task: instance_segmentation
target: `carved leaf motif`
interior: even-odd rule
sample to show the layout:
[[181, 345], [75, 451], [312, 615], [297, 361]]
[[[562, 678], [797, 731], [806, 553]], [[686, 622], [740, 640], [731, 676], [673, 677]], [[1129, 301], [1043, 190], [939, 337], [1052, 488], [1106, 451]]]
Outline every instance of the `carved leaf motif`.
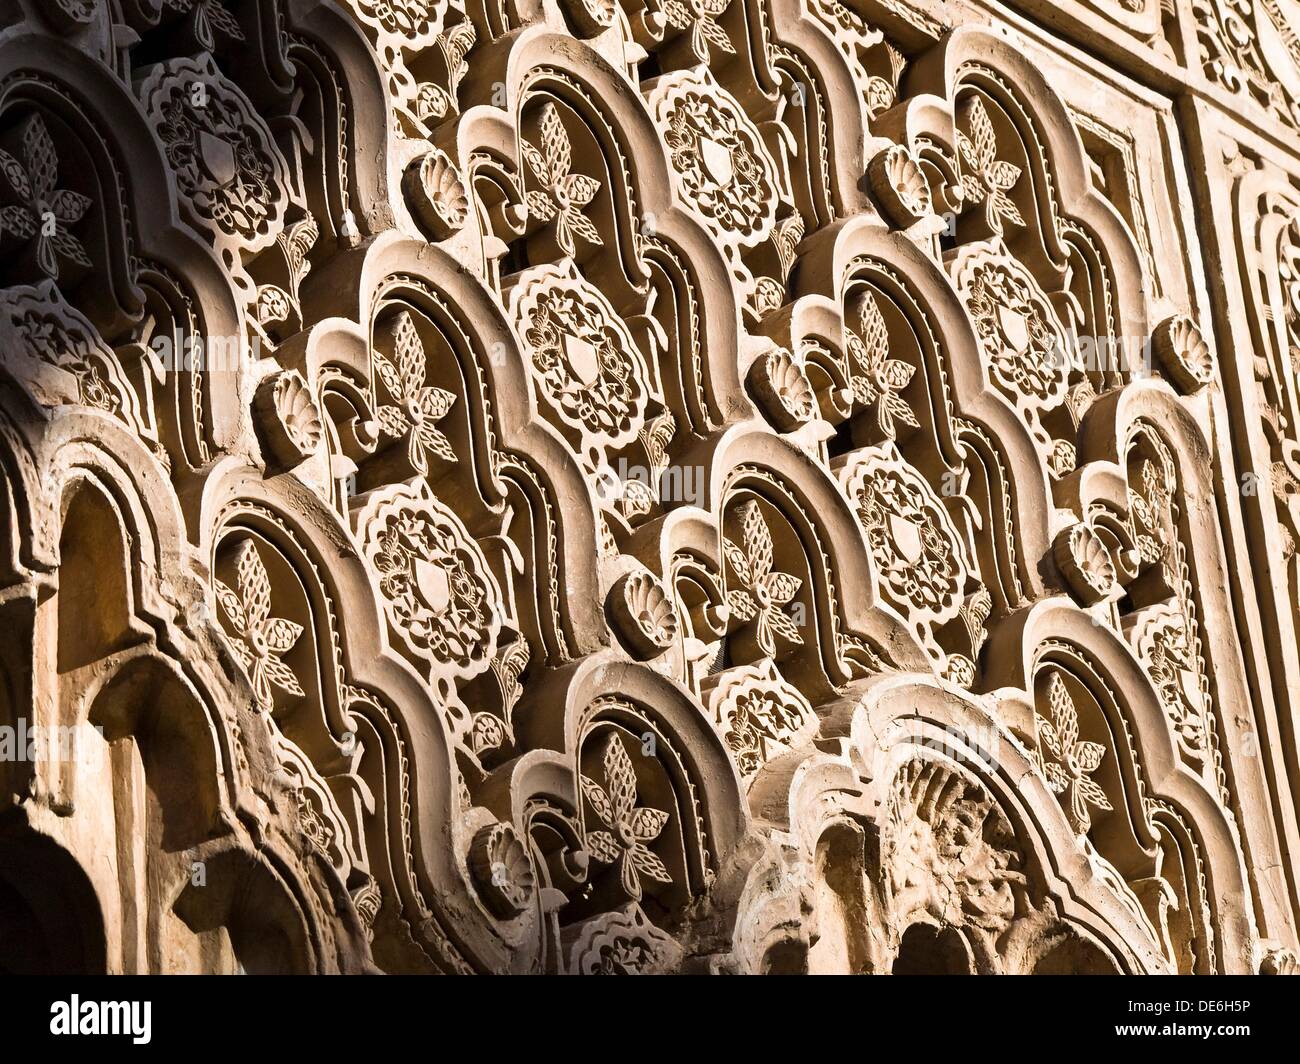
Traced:
[[392, 436], [402, 436], [410, 429], [410, 423], [402, 412], [397, 407], [390, 405], [384, 405], [379, 408], [377, 415], [381, 429], [385, 433]]
[[725, 31], [709, 18], [701, 17], [696, 22], [694, 27], [692, 44], [694, 52], [701, 61], [707, 63], [710, 57], [709, 43], [728, 54], [734, 54], [735, 49]]
[[448, 68], [459, 73], [465, 57], [476, 40], [476, 31], [472, 22], [467, 20], [460, 23], [447, 33], [440, 37], [440, 42], [447, 56]]
[[1049, 687], [1050, 710], [1057, 729], [1061, 753], [1066, 756], [1072, 751], [1078, 737], [1078, 727], [1077, 712], [1069, 693], [1059, 675], [1053, 674]]
[[403, 398], [414, 396], [423, 385], [425, 374], [425, 360], [423, 347], [410, 314], [402, 311], [397, 317], [393, 332], [401, 375], [402, 386], [401, 391]]
[[294, 672], [279, 659], [267, 656], [256, 663], [254, 683], [260, 702], [265, 708], [269, 708], [273, 697], [270, 688], [272, 684], [282, 688], [292, 694], [302, 696], [304, 692]]
[[1075, 792], [1072, 801], [1072, 811], [1077, 823], [1085, 826], [1091, 823], [1090, 805], [1104, 811], [1110, 811], [1112, 806], [1105, 793], [1097, 783], [1084, 774], [1074, 777]]
[[1107, 749], [1100, 743], [1080, 740], [1077, 709], [1060, 674], [1053, 672], [1049, 681], [1048, 693], [1050, 720], [1038, 715], [1037, 720], [1040, 743], [1051, 755], [1053, 760], [1049, 762], [1040, 756], [1040, 767], [1052, 790], [1061, 795], [1069, 794], [1069, 815], [1075, 830], [1085, 835], [1091, 827], [1090, 807], [1105, 811], [1111, 810], [1112, 806], [1103, 789], [1090, 776], [1101, 764]]
[[229, 618], [238, 635], [244, 635], [248, 629], [248, 621], [242, 604], [238, 595], [220, 580], [214, 580], [214, 585], [217, 601]]
[[287, 619], [270, 617], [271, 591], [269, 578], [254, 542], [247, 538], [238, 546], [235, 562], [238, 594], [217, 578], [213, 581], [216, 598], [240, 641], [233, 645], [250, 677], [259, 707], [268, 712], [274, 707], [273, 686], [302, 697], [304, 691], [294, 672], [279, 658], [296, 644], [303, 631], [302, 626]]
[[539, 122], [541, 145], [540, 149], [521, 138], [521, 151], [533, 175], [546, 191], [531, 190], [525, 195], [530, 211], [540, 222], [554, 222], [556, 240], [565, 255], [574, 255], [576, 248], [573, 238], [580, 237], [592, 245], [600, 246], [604, 243], [595, 227], [581, 210], [592, 201], [601, 184], [587, 175], [570, 173], [572, 162], [572, 149], [570, 139], [555, 105], [548, 102], [543, 106]]
[[800, 579], [786, 573], [774, 572], [764, 577], [764, 587], [772, 601], [780, 605], [788, 603], [794, 596], [802, 584]]
[[677, 29], [687, 29], [691, 23], [691, 16], [685, 3], [680, 0], [666, 0], [661, 6], [661, 11], [669, 25]]
[[238, 41], [243, 41], [245, 37], [242, 29], [237, 19], [219, 3], [214, 0], [205, 0], [201, 6], [201, 17], [210, 29], [207, 34], [208, 40], [203, 46], [212, 48], [211, 31], [216, 31]]
[[1099, 766], [1106, 751], [1103, 745], [1093, 742], [1081, 742], [1075, 745], [1075, 757], [1082, 773], [1089, 773], [1095, 770]]
[[1063, 746], [1058, 736], [1055, 726], [1048, 720], [1040, 718], [1039, 723], [1039, 733], [1042, 743], [1053, 755], [1059, 759], [1064, 757]]
[[607, 864], [613, 864], [619, 860], [622, 851], [615, 839], [606, 831], [597, 831], [588, 834], [585, 841], [586, 847], [597, 860]]
[[270, 608], [270, 585], [264, 566], [258, 553], [250, 540], [241, 545], [237, 558], [237, 574], [240, 597], [244, 607], [250, 629], [261, 627], [268, 617]]
[[803, 641], [797, 626], [783, 610], [802, 586], [802, 581], [791, 574], [773, 571], [773, 545], [770, 531], [756, 502], [752, 498], [737, 508], [736, 515], [742, 526], [743, 550], [724, 536], [723, 549], [741, 586], [728, 591], [727, 599], [733, 618], [740, 623], [754, 622], [757, 642], [763, 653], [770, 656], [775, 653], [777, 635], [789, 643], [801, 645]]
[[27, 239], [36, 233], [38, 227], [34, 217], [22, 207], [10, 206], [0, 209], [0, 230], [9, 232], [21, 239]]
[[42, 119], [37, 116], [27, 124], [23, 134], [23, 142], [28, 174], [31, 180], [31, 196], [44, 200], [53, 192], [58, 172], [58, 161], [53, 142]]
[[1166, 541], [1168, 534], [1166, 524], [1169, 519], [1170, 495], [1163, 478], [1152, 461], [1148, 459], [1143, 462], [1140, 473], [1141, 491], [1129, 491], [1129, 502], [1134, 528], [1135, 539], [1142, 561], [1148, 565], [1164, 561], [1168, 552]]
[[540, 191], [529, 191], [526, 196], [530, 212], [543, 222], [549, 221], [556, 216], [557, 210], [550, 197]]
[[190, 23], [195, 39], [204, 51], [214, 51], [217, 33], [236, 41], [243, 41], [245, 36], [238, 20], [217, 0], [164, 0], [164, 6], [178, 12], [189, 12], [191, 16]]
[[855, 400], [866, 407], [875, 404], [877, 423], [884, 437], [891, 440], [896, 436], [895, 419], [914, 428], [920, 426], [915, 414], [899, 393], [909, 385], [916, 368], [906, 361], [888, 358], [888, 329], [874, 293], [868, 292], [862, 296], [859, 313], [859, 332], [848, 332], [847, 342], [858, 371], [852, 378], [852, 388]]
[[747, 584], [751, 582], [753, 578], [750, 571], [749, 562], [745, 552], [724, 536], [723, 543], [724, 552], [738, 579], [743, 583]]
[[32, 194], [30, 183], [23, 165], [8, 152], [0, 150], [0, 172], [18, 196], [24, 199], [30, 199]]
[[543, 109], [540, 124], [543, 156], [547, 163], [548, 181], [553, 186], [558, 185], [568, 175], [571, 164], [571, 145], [566, 131], [555, 107], [548, 103]]
[[604, 757], [604, 767], [614, 815], [620, 823], [629, 819], [635, 805], [636, 785], [636, 778], [634, 770], [621, 738], [613, 737], [607, 744]]
[[873, 360], [888, 349], [888, 333], [886, 324], [874, 293], [867, 292], [862, 300], [859, 313], [860, 331], [856, 338], [859, 342], [854, 354], [863, 370], [868, 370]]
[[757, 608], [751, 596], [745, 590], [734, 590], [728, 594], [727, 601], [731, 612], [735, 619], [742, 622], [751, 620], [757, 614]]
[[961, 181], [964, 198], [971, 204], [984, 202], [989, 227], [1000, 233], [1002, 220], [1023, 227], [1024, 221], [1018, 209], [1007, 193], [1020, 180], [1021, 168], [996, 158], [998, 148], [996, 134], [983, 100], [975, 95], [963, 109], [971, 135], [957, 129], [958, 148], [965, 166]]
[[586, 833], [585, 844], [589, 852], [603, 864], [619, 864], [619, 877], [624, 890], [635, 902], [642, 896], [641, 875], [663, 883], [669, 883], [673, 880], [666, 866], [646, 845], [658, 838], [669, 819], [669, 813], [649, 808], [636, 808], [637, 780], [635, 771], [620, 734], [612, 733], [607, 740], [603, 757], [605, 788], [584, 776], [579, 777], [583, 795], [598, 817], [613, 833], [601, 830]]
[[571, 174], [565, 178], [565, 189], [571, 203], [577, 206], [585, 206], [592, 200], [600, 186], [599, 182], [589, 176], [580, 174]]
[[520, 677], [528, 663], [530, 654], [528, 642], [521, 637], [512, 642], [498, 657], [493, 664], [493, 670], [497, 675], [505, 693], [507, 694], [518, 686]]
[[[22, 241], [36, 240], [36, 258], [42, 272], [52, 279], [59, 279], [59, 261], [65, 259], [88, 269], [94, 264], [79, 240], [68, 231], [68, 227], [80, 221], [91, 205], [90, 198], [70, 190], [57, 190], [58, 160], [54, 142], [39, 112], [27, 120], [22, 133], [23, 159], [21, 163], [7, 152], [0, 150], [0, 171], [21, 202], [0, 210], [0, 231], [8, 231]], [[53, 215], [58, 224], [51, 229], [47, 224], [46, 211]]]
[[264, 628], [264, 635], [268, 648], [275, 653], [283, 653], [289, 650], [296, 642], [301, 633], [302, 629], [300, 625], [282, 618], [270, 618]]
[[708, 64], [710, 60], [710, 44], [728, 54], [734, 54], [735, 49], [725, 31], [714, 21], [714, 17], [724, 12], [731, 0], [665, 0], [660, 6], [660, 12], [669, 26], [680, 31], [690, 31], [691, 52], [700, 63]]
[[639, 435], [652, 465], [657, 470], [668, 464], [668, 448], [676, 434], [677, 422], [671, 411], [665, 410], [650, 421], [646, 427]]
[[633, 836], [641, 841], [652, 841], [658, 837], [668, 820], [668, 813], [658, 810], [646, 808], [633, 811], [628, 821]]
[[616, 815], [611, 801], [599, 784], [585, 776], [580, 778], [582, 791], [587, 800], [592, 806], [601, 820], [608, 824], [613, 823]]
[[[658, 856], [644, 846], [636, 846], [628, 851], [631, 862], [639, 873], [662, 883], [670, 883], [672, 879], [670, 873]], [[637, 883], [638, 894], [640, 888]]]
[[749, 500], [742, 509], [742, 533], [752, 579], [756, 581], [763, 579], [771, 570], [773, 546], [770, 533], [756, 502]]
[[1055, 793], [1060, 794], [1065, 792], [1069, 786], [1070, 780], [1064, 769], [1058, 764], [1050, 763], [1046, 765], [1046, 772], [1050, 787]]
[[776, 236], [777, 249], [781, 264], [782, 279], [787, 280], [796, 259], [796, 250], [805, 233], [805, 222], [800, 214], [792, 214], [782, 221], [777, 229]]
[[759, 620], [759, 642], [769, 653], [775, 649], [775, 635], [791, 643], [802, 644], [802, 637], [790, 616], [779, 609], [769, 609], [762, 613]]
[[376, 411], [380, 426], [385, 434], [398, 438], [408, 435], [408, 457], [413, 468], [422, 475], [428, 472], [428, 454], [433, 454], [449, 462], [457, 462], [458, 458], [448, 439], [435, 425], [449, 412], [456, 399], [454, 393], [432, 386], [425, 386], [426, 354], [419, 333], [409, 312], [403, 310], [398, 315], [391, 330], [398, 366], [381, 352], [373, 351], [374, 366], [386, 389], [399, 405], [383, 405]]

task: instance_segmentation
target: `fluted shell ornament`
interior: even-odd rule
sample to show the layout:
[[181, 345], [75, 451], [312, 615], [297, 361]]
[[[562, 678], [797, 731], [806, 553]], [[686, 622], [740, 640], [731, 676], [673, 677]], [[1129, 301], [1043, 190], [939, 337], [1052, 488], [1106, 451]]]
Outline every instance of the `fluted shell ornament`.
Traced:
[[1117, 571], [1108, 547], [1094, 527], [1084, 521], [1064, 530], [1056, 539], [1053, 550], [1057, 566], [1071, 589], [1086, 604], [1092, 604], [1110, 595], [1116, 583]]
[[927, 215], [930, 211], [931, 197], [929, 186], [924, 174], [913, 155], [904, 146], [896, 145], [874, 157], [868, 168], [868, 176], [871, 188], [889, 221], [899, 227], [906, 228]]
[[469, 206], [466, 190], [454, 165], [444, 152], [434, 149], [412, 162], [403, 176], [402, 187], [406, 200], [417, 222], [428, 237], [436, 241], [448, 239], [462, 228], [467, 218]]
[[323, 431], [320, 414], [310, 389], [302, 375], [296, 371], [283, 371], [264, 380], [258, 387], [254, 401], [254, 411], [259, 432], [272, 460], [270, 464], [286, 469], [294, 467], [313, 454], [321, 440]]
[[775, 348], [756, 359], [749, 373], [749, 381], [752, 392], [762, 408], [776, 427], [782, 431], [791, 431], [813, 419], [817, 409], [816, 398], [811, 384], [803, 367], [786, 348]]
[[1200, 330], [1192, 320], [1184, 316], [1175, 316], [1164, 321], [1155, 331], [1152, 338], [1154, 353], [1160, 365], [1181, 390], [1188, 393], [1197, 391], [1212, 381], [1214, 370], [1213, 357], [1208, 344]]
[[478, 894], [490, 911], [501, 919], [512, 919], [523, 913], [531, 903], [536, 890], [536, 876], [526, 846], [509, 823], [500, 822], [481, 829], [473, 838], [469, 856], [470, 869]]
[[661, 582], [649, 571], [637, 571], [621, 577], [611, 590], [608, 601], [612, 621], [619, 636], [635, 656], [643, 660], [658, 656], [673, 645], [681, 628], [674, 603]]

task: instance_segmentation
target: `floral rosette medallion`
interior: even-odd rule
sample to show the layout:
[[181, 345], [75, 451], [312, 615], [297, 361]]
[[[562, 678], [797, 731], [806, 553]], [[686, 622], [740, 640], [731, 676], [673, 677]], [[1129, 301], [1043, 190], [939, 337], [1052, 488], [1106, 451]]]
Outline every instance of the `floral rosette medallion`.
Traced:
[[621, 447], [634, 440], [644, 424], [649, 389], [646, 366], [625, 323], [600, 291], [579, 276], [570, 259], [559, 265], [548, 265], [525, 271], [511, 291], [509, 310], [534, 372], [533, 378], [540, 397], [563, 426], [579, 433], [585, 452]]
[[433, 497], [423, 481], [414, 486], [400, 485], [382, 489], [369, 497], [355, 519], [363, 556], [376, 574], [388, 622], [415, 654], [432, 664], [438, 673], [452, 679], [468, 679], [488, 669], [494, 656], [504, 610], [499, 592], [484, 555], [455, 514]]

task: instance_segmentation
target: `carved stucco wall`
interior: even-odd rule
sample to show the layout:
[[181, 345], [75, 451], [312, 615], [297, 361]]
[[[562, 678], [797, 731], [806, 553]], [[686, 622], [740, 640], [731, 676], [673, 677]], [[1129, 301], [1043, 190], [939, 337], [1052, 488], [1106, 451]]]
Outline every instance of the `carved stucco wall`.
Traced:
[[1300, 895], [1296, 718], [1300, 649], [1300, 7], [1292, 0], [1020, 0], [1010, 6], [927, 0], [2, 0], [0, 21], [0, 967], [13, 971], [1283, 972], [1294, 968]]

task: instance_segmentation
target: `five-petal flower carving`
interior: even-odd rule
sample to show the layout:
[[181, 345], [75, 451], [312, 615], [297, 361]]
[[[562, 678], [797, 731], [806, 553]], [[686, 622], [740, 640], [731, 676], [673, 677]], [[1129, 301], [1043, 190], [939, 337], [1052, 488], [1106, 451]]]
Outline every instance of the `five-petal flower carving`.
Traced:
[[403, 310], [397, 317], [392, 329], [397, 365], [377, 350], [374, 354], [376, 369], [386, 388], [398, 405], [382, 405], [377, 413], [383, 431], [396, 439], [409, 434], [408, 455], [412, 467], [422, 475], [428, 473], [428, 456], [430, 452], [450, 462], [457, 462], [457, 457], [446, 436], [436, 428], [436, 423], [448, 413], [457, 398], [454, 393], [425, 384], [426, 360], [423, 345], [410, 313]]
[[554, 221], [556, 240], [565, 255], [574, 255], [576, 234], [595, 246], [604, 243], [592, 222], [583, 214], [581, 208], [590, 203], [601, 185], [588, 175], [571, 173], [572, 151], [570, 140], [557, 110], [553, 104], [547, 103], [542, 110], [540, 121], [541, 149], [526, 140], [521, 141], [522, 152], [533, 174], [547, 191], [531, 191], [526, 194], [529, 211], [544, 223]]
[[582, 793], [600, 821], [610, 830], [587, 832], [584, 845], [596, 859], [607, 865], [618, 865], [622, 886], [631, 899], [639, 901], [642, 895], [641, 875], [662, 883], [672, 883], [672, 877], [662, 860], [646, 845], [658, 838], [669, 818], [668, 812], [636, 806], [637, 790], [636, 773], [620, 735], [614, 733], [606, 742], [603, 757], [605, 788], [586, 776], [579, 776]]
[[265, 567], [253, 542], [250, 538], [241, 543], [235, 555], [238, 593], [218, 579], [214, 579], [216, 597], [240, 641], [231, 644], [251, 679], [259, 707], [268, 712], [274, 707], [272, 684], [301, 697], [304, 692], [294, 672], [281, 660], [281, 656], [293, 647], [302, 633], [302, 626], [286, 619], [271, 617], [271, 587]]
[[963, 163], [961, 186], [964, 197], [969, 204], [984, 203], [988, 225], [994, 232], [1001, 232], [1003, 220], [1018, 226], [1024, 226], [1024, 220], [1014, 202], [1007, 193], [1019, 180], [1022, 170], [1012, 163], [998, 160], [996, 134], [983, 101], [976, 96], [967, 105], [965, 111], [970, 134], [957, 129], [957, 140]]
[[895, 419], [913, 427], [918, 427], [918, 421], [910, 406], [900, 394], [912, 379], [916, 368], [907, 361], [888, 358], [888, 329], [874, 295], [866, 292], [861, 302], [859, 332], [847, 331], [848, 348], [859, 370], [851, 379], [854, 400], [865, 406], [875, 404], [877, 421], [881, 431], [889, 440], [896, 437]]
[[738, 518], [741, 524], [743, 549], [724, 536], [722, 548], [740, 586], [728, 592], [727, 603], [734, 617], [741, 622], [755, 621], [757, 643], [764, 654], [771, 656], [775, 653], [775, 637], [779, 635], [790, 643], [802, 644], [803, 640], [794, 622], [783, 607], [791, 601], [803, 583], [793, 575], [773, 570], [773, 543], [771, 534], [756, 502], [751, 499], [738, 508]]
[[1051, 788], [1057, 794], [1068, 794], [1069, 806], [1068, 815], [1076, 831], [1085, 835], [1091, 826], [1090, 805], [1107, 812], [1112, 806], [1102, 788], [1090, 777], [1099, 766], [1107, 750], [1102, 744], [1079, 739], [1077, 710], [1063, 680], [1055, 672], [1050, 679], [1048, 691], [1051, 720], [1036, 715], [1042, 744], [1052, 756], [1050, 763], [1039, 754], [1041, 766]]
[[0, 208], [0, 232], [9, 232], [22, 241], [36, 240], [36, 255], [39, 266], [51, 279], [59, 279], [59, 259], [66, 259], [85, 267], [94, 265], [81, 242], [68, 231], [68, 227], [80, 221], [92, 202], [88, 197], [70, 190], [58, 190], [58, 160], [55, 146], [42, 117], [38, 113], [28, 120], [21, 134], [23, 161], [0, 149], [0, 173], [21, 202]]
[[735, 54], [735, 49], [726, 33], [714, 20], [726, 10], [730, 0], [664, 0], [660, 10], [668, 24], [680, 31], [690, 31], [690, 43], [692, 51], [699, 62], [706, 64], [710, 61], [710, 44], [727, 54]]

